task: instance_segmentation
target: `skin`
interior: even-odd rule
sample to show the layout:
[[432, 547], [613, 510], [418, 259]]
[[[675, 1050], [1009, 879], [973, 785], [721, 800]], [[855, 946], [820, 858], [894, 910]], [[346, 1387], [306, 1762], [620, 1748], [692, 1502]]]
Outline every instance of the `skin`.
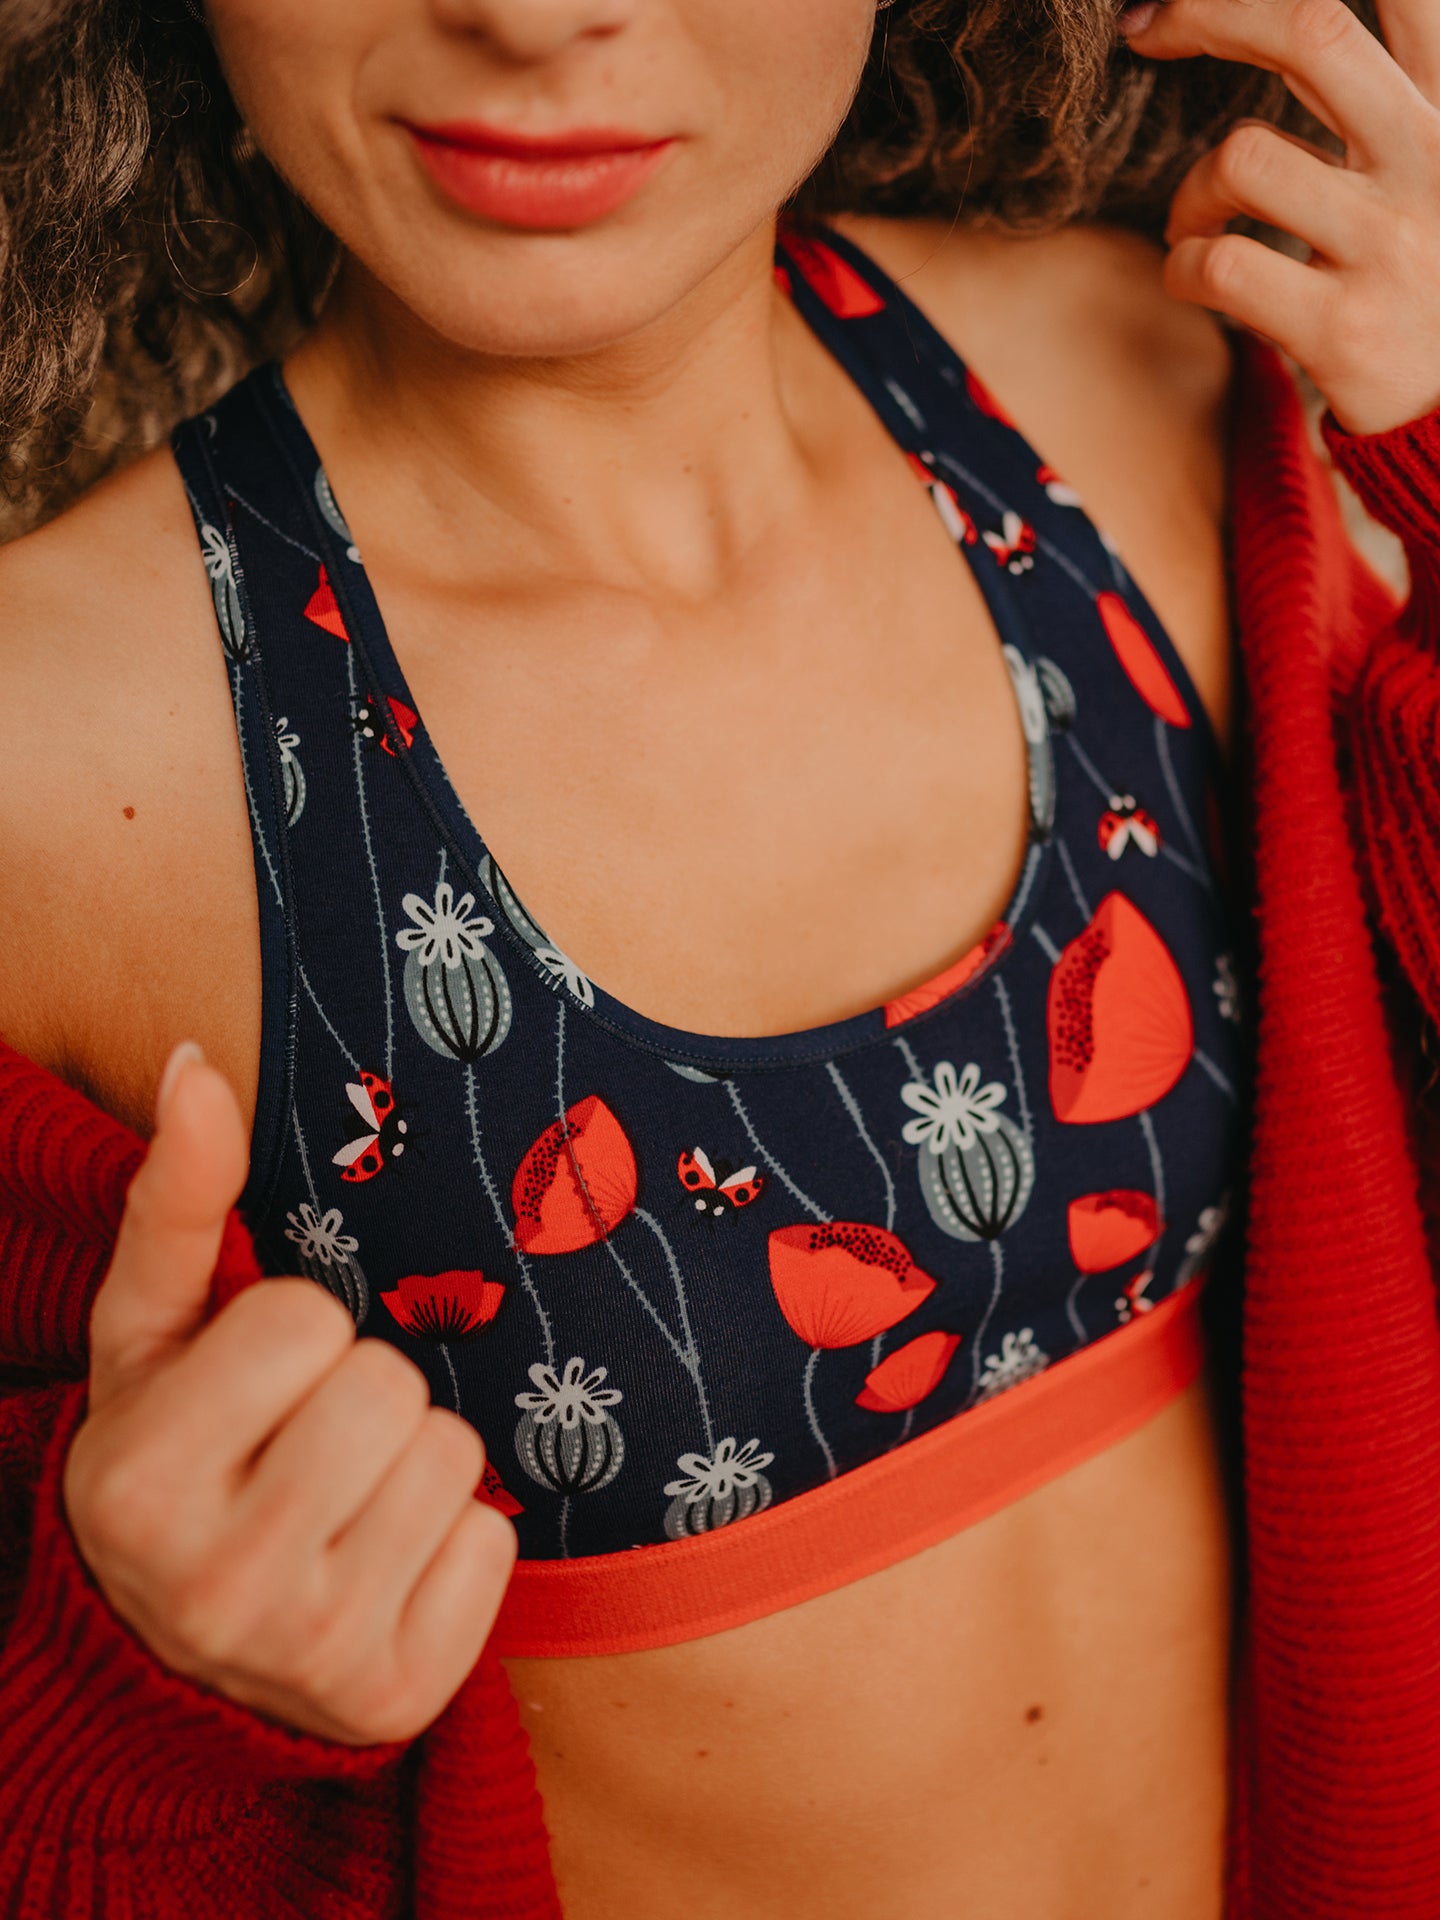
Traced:
[[[461, 796], [541, 919], [587, 973], [654, 1018], [725, 1032], [771, 1032], [843, 1017], [924, 980], [967, 948], [1010, 893], [1025, 810], [1019, 725], [980, 598], [870, 413], [770, 287], [771, 215], [839, 123], [872, 27], [867, 0], [312, 0], [216, 0], [212, 27], [254, 134], [343, 238], [352, 256], [325, 320], [286, 371], [346, 507], [409, 678]], [[147, 458], [0, 558], [0, 703], [28, 717], [0, 763], [0, 874], [11, 935], [0, 954], [0, 1030], [143, 1130], [169, 1049], [194, 1036], [215, 1066], [180, 1061], [94, 1319], [91, 1412], [72, 1449], [65, 1494], [77, 1540], [109, 1599], [164, 1659], [276, 1718], [353, 1743], [408, 1736], [428, 1724], [473, 1661], [509, 1574], [510, 1529], [471, 1501], [480, 1455], [469, 1428], [425, 1406], [414, 1369], [306, 1284], [269, 1282], [199, 1326], [221, 1218], [241, 1183], [258, 1066], [259, 956], [244, 792], [208, 592], [172, 464]], [[710, 1640], [623, 1659], [512, 1663], [538, 1763], [565, 1910], [577, 1920], [956, 1914], [1012, 1919], [1219, 1915], [1230, 1594], [1225, 1496], [1203, 1384], [1122, 1444], [941, 1546], [850, 1588]], [[1226, 307], [1296, 350], [1316, 299], [1387, 313], [1386, 347], [1305, 360], [1349, 425], [1394, 425], [1440, 394], [1434, 301], [1397, 233], [1417, 230], [1438, 117], [1390, 56], [1326, 38], [1317, 0], [1178, 0], [1141, 50], [1272, 59], [1376, 132], [1410, 112], [1409, 145], [1388, 161], [1306, 175], [1317, 196], [1366, 192], [1366, 259], [1272, 271], [1212, 232], [1237, 189], [1230, 163], [1202, 163], [1181, 195], [1169, 262], [1123, 236], [1081, 230], [1023, 243], [902, 221], [847, 225], [909, 288], [1106, 528], [1171, 631], [1221, 729], [1228, 707], [1222, 427], [1229, 351], [1199, 304]], [[572, 236], [516, 234], [460, 215], [423, 180], [390, 115], [482, 115], [530, 131], [605, 121], [684, 136], [672, 162], [620, 213]], [[755, 859], [697, 867], [689, 821], [719, 820]], [[1398, 52], [1440, 65], [1415, 9], [1390, 8]], [[846, 914], [857, 880], [878, 909], [862, 934]]]

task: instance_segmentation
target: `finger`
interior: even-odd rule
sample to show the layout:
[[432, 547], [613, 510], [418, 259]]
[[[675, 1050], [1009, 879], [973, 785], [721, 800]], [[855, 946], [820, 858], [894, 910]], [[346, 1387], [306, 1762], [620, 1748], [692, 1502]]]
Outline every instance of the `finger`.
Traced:
[[1248, 237], [1228, 233], [1217, 238], [1183, 238], [1166, 257], [1163, 282], [1171, 296], [1220, 312], [1278, 344], [1303, 365], [1314, 365], [1325, 330], [1326, 292], [1321, 269], [1295, 261]]
[[1386, 44], [1395, 59], [1421, 92], [1433, 105], [1440, 106], [1440, 11], [1433, 0], [1377, 0], [1377, 13]]
[[1212, 237], [1224, 233], [1230, 221], [1242, 215], [1258, 219], [1301, 240], [1330, 260], [1349, 263], [1363, 244], [1369, 202], [1362, 177], [1339, 166], [1317, 148], [1254, 120], [1233, 128], [1220, 145], [1203, 156], [1182, 181], [1172, 204], [1165, 240], [1171, 247], [1187, 236]]
[[484, 1450], [474, 1429], [446, 1409], [434, 1408], [353, 1522], [334, 1538], [330, 1557], [338, 1588], [345, 1591], [365, 1589], [377, 1615], [397, 1621], [422, 1575], [471, 1501], [484, 1471]]
[[1392, 154], [1407, 154], [1411, 140], [1432, 112], [1420, 92], [1382, 44], [1341, 0], [1170, 0], [1146, 20], [1143, 10], [1120, 22], [1132, 47], [1146, 58], [1184, 58], [1202, 54], [1257, 66], [1282, 76], [1298, 99], [1362, 161], [1374, 162]]
[[439, 1672], [450, 1688], [436, 1706], [437, 1714], [473, 1667], [489, 1635], [516, 1558], [515, 1528], [495, 1509], [471, 1499], [412, 1591], [397, 1628], [401, 1662], [411, 1668], [423, 1662], [433, 1668], [440, 1651], [446, 1656]]
[[275, 1432], [254, 1463], [242, 1493], [243, 1512], [274, 1530], [287, 1553], [324, 1547], [361, 1512], [415, 1442], [430, 1411], [429, 1387], [422, 1372], [397, 1350], [376, 1338], [358, 1341]]
[[[355, 1345], [354, 1323], [342, 1304], [309, 1279], [264, 1279], [247, 1288], [207, 1325], [178, 1359], [146, 1380], [142, 1411], [147, 1430], [164, 1436], [167, 1456], [190, 1482], [225, 1475], [241, 1490], [256, 1455]], [[165, 1460], [155, 1470], [166, 1472]]]
[[203, 1324], [226, 1216], [241, 1192], [247, 1174], [248, 1148], [238, 1102], [224, 1077], [205, 1063], [198, 1047], [186, 1042], [171, 1055], [157, 1105], [157, 1126], [144, 1162], [132, 1180], [110, 1268], [93, 1304], [91, 1320], [91, 1408], [109, 1396], [120, 1379], [149, 1370], [192, 1338]]

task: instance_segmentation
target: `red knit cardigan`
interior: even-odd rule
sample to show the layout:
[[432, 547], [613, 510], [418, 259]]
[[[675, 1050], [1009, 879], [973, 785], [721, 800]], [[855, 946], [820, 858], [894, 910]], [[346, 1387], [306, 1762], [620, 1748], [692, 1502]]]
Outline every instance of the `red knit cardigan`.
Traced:
[[[1406, 1098], [1396, 1074], [1368, 925], [1378, 922], [1431, 1016], [1440, 1010], [1440, 416], [1363, 440], [1326, 428], [1339, 466], [1408, 547], [1414, 590], [1403, 614], [1350, 547], [1288, 375], [1270, 351], [1248, 342], [1240, 353], [1232, 491], [1234, 585], [1252, 709], [1260, 1028], [1244, 1325], [1243, 1391], [1249, 1599], [1236, 1730], [1229, 1909], [1235, 1920], [1435, 1920], [1440, 1914], [1440, 1343]], [[440, 1720], [413, 1746], [353, 1750], [289, 1732], [167, 1671], [111, 1612], [76, 1553], [59, 1495], [62, 1462], [85, 1405], [87, 1315], [142, 1142], [40, 1068], [0, 1045], [0, 1915], [9, 1920], [160, 1920], [267, 1915], [309, 1920], [554, 1920], [559, 1913], [531, 1762], [503, 1669], [488, 1652]], [[248, 1236], [232, 1217], [215, 1279], [217, 1302], [258, 1276]]]

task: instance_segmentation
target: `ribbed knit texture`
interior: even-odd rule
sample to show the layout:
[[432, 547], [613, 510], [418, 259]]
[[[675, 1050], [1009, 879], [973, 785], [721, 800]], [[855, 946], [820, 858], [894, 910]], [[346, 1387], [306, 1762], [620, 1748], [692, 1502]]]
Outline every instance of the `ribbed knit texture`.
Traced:
[[1336, 462], [1371, 513], [1401, 534], [1410, 566], [1413, 592], [1404, 616], [1370, 652], [1358, 683], [1349, 735], [1354, 765], [1354, 783], [1376, 916], [1432, 1020], [1440, 1017], [1440, 670], [1440, 421], [1421, 422], [1404, 436], [1348, 437], [1329, 416], [1323, 426]]
[[[52, 1076], [0, 1044], [0, 1652], [0, 1913], [7, 1920], [260, 1920], [555, 1920], [559, 1913], [529, 1753], [500, 1663], [486, 1657], [416, 1756], [397, 1745], [359, 1750], [288, 1731], [165, 1669], [110, 1609], [81, 1562], [64, 1516], [59, 1483], [70, 1440], [85, 1411], [85, 1327], [142, 1143]], [[259, 1276], [247, 1233], [235, 1215], [228, 1223], [212, 1292], [220, 1304]], [[40, 1383], [16, 1385], [21, 1368]]]
[[[1230, 1895], [1231, 1920], [1435, 1920], [1440, 1913], [1440, 1334], [1406, 1125], [1364, 912], [1366, 892], [1430, 1013], [1440, 1012], [1440, 664], [1440, 417], [1360, 442], [1328, 428], [1335, 455], [1368, 503], [1407, 543], [1417, 596], [1397, 625], [1381, 586], [1346, 545], [1329, 483], [1308, 449], [1296, 395], [1275, 356], [1254, 346], [1242, 360], [1233, 491], [1237, 603], [1252, 695], [1261, 1005], [1244, 1363], [1250, 1609], [1237, 1691]], [[85, 1324], [141, 1143], [58, 1081], [0, 1045], [0, 1918], [23, 1920], [195, 1920], [195, 1915], [360, 1920], [558, 1920], [530, 1754], [502, 1668], [490, 1653], [416, 1748], [359, 1751], [292, 1734], [166, 1671], [112, 1613], [79, 1560], [59, 1500], [62, 1459], [84, 1410]], [[248, 1237], [232, 1220], [215, 1282], [217, 1303], [257, 1277]], [[1356, 869], [1334, 739], [1335, 715], [1345, 718], [1363, 860]]]
[[[1250, 1911], [1257, 1920], [1435, 1920], [1440, 1903], [1440, 1337], [1404, 1111], [1395, 1079], [1335, 753], [1334, 711], [1349, 709], [1365, 614], [1381, 614], [1384, 598], [1347, 547], [1331, 485], [1306, 450], [1298, 398], [1277, 360], [1247, 352], [1238, 402], [1233, 508], [1237, 597], [1252, 706], [1256, 899], [1261, 948], [1260, 1015], [1243, 1360], [1250, 1594], [1249, 1643], [1250, 1725], [1243, 1770], [1250, 1796]], [[1385, 437], [1396, 451], [1411, 445], [1405, 434]], [[1409, 515], [1396, 528], [1423, 540]]]

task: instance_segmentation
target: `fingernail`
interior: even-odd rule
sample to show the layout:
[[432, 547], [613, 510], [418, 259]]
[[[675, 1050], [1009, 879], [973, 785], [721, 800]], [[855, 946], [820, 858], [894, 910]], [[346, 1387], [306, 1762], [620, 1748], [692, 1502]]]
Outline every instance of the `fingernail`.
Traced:
[[1160, 10], [1160, 0], [1143, 0], [1142, 4], [1130, 6], [1119, 17], [1118, 25], [1121, 32], [1128, 36], [1138, 35], [1150, 27]]
[[175, 1046], [168, 1058], [161, 1077], [155, 1103], [155, 1123], [157, 1127], [162, 1124], [166, 1107], [175, 1085], [186, 1066], [192, 1063], [203, 1063], [205, 1057], [200, 1046], [192, 1040], [185, 1040]]

